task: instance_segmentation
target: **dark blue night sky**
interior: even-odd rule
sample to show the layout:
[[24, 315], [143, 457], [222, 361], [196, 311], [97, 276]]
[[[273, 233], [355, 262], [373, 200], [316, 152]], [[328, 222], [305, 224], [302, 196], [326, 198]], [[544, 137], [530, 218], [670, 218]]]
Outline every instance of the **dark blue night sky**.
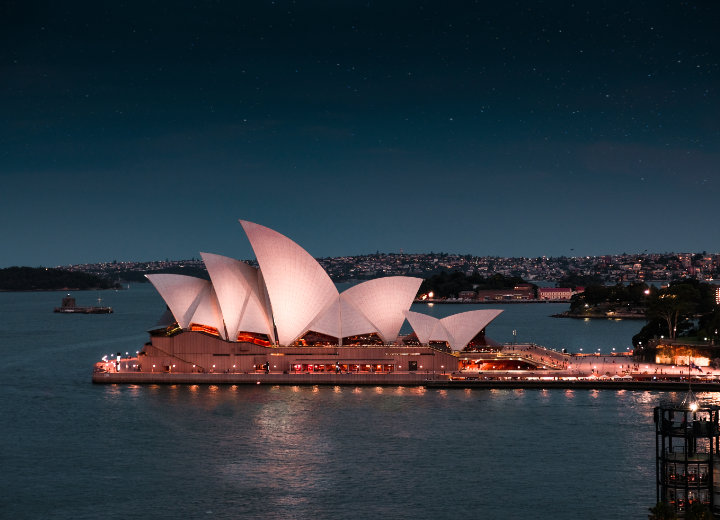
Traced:
[[191, 258], [203, 250], [246, 259], [253, 256], [237, 218], [259, 222], [293, 238], [316, 257], [376, 252], [447, 252], [505, 256], [586, 255], [650, 251], [720, 251], [720, 147], [720, 4], [716, 2], [181, 2], [37, 2], [17, 0], [0, 3], [0, 265], [60, 265], [84, 262]]

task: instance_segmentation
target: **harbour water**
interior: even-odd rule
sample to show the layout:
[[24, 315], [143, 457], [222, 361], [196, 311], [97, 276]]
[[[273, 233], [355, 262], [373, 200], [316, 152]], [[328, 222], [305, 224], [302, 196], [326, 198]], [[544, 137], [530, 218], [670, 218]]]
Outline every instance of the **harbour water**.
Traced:
[[[137, 351], [147, 338], [146, 331], [162, 313], [165, 305], [148, 283], [120, 292], [102, 292], [103, 304], [115, 308], [110, 315], [60, 315], [52, 312], [64, 293], [0, 293], [0, 414], [0, 518], [329, 518], [554, 518], [646, 518], [647, 508], [655, 502], [653, 405], [670, 394], [625, 391], [433, 390], [406, 387], [142, 386], [91, 385], [91, 367], [102, 355]], [[501, 306], [505, 311], [488, 329], [488, 336], [499, 341], [528, 341], [572, 351], [625, 350], [642, 323], [553, 319], [548, 316], [567, 307], [558, 303]], [[440, 314], [472, 310], [473, 306], [416, 306], [415, 310]], [[80, 305], [93, 304], [98, 293], [75, 293]]]

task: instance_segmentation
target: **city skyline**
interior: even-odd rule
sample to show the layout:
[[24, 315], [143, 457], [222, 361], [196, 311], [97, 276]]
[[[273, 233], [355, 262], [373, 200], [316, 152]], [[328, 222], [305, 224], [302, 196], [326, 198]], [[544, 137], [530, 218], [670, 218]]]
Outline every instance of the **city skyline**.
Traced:
[[[482, 257], [444, 253], [410, 254], [402, 253], [381, 253], [367, 255], [315, 258], [333, 281], [340, 282], [390, 276], [416, 276], [427, 278], [441, 272], [460, 272], [468, 275], [493, 276], [497, 274], [521, 278], [527, 281], [548, 281], [575, 280], [566, 283], [586, 284], [599, 283], [619, 283], [668, 282], [691, 278], [707, 281], [720, 280], [720, 254], [657, 254], [651, 253], [612, 255], [605, 255], [593, 257]], [[143, 274], [156, 273], [170, 273], [207, 278], [208, 274], [201, 258], [178, 260], [162, 260], [131, 262], [116, 262], [62, 266], [69, 269], [109, 277], [114, 280], [145, 281]], [[236, 259], [257, 267], [258, 263], [255, 259]]]
[[0, 141], [1, 268], [13, 265], [47, 266], [199, 256], [201, 251], [241, 258], [254, 257], [237, 219], [259, 222], [299, 241], [315, 257], [351, 256], [380, 252], [424, 253], [431, 251], [500, 257], [579, 256], [651, 252], [718, 252], [720, 241], [715, 208], [720, 192], [720, 103], [718, 96], [720, 49], [714, 26], [720, 6], [644, 2], [591, 5], [552, 1], [549, 5], [464, 3], [460, 7], [431, 2], [349, 3], [258, 2], [252, 5], [175, 3], [172, 7], [134, 2], [122, 5], [5, 3], [0, 9], [4, 52], [0, 61]]

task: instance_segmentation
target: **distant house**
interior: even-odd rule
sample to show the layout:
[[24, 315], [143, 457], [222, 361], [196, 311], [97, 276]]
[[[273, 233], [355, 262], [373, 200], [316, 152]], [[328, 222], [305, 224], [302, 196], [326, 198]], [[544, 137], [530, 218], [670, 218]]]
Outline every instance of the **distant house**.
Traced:
[[543, 300], [570, 300], [573, 294], [572, 289], [568, 288], [538, 288], [538, 299]]
[[470, 299], [474, 300], [476, 297], [476, 292], [474, 291], [468, 290], [466, 291], [460, 291], [458, 295], [459, 299]]
[[519, 284], [512, 289], [492, 290], [477, 290], [477, 299], [483, 301], [521, 300], [530, 300], [534, 298], [533, 286], [530, 284]]

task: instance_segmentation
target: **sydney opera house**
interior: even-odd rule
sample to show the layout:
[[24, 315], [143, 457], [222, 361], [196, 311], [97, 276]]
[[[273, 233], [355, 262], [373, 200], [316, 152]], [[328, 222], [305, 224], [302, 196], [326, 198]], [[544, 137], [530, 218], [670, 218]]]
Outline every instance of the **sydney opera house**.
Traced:
[[[150, 332], [150, 340], [131, 362], [108, 362], [98, 371], [133, 374], [318, 374], [404, 374], [422, 376], [447, 373], [457, 370], [460, 362], [459, 352], [487, 345], [483, 329], [502, 312], [498, 310], [479, 310], [460, 313], [441, 319], [409, 310], [422, 281], [418, 278], [399, 276], [379, 278], [360, 283], [340, 292], [319, 263], [306, 251], [284, 235], [255, 223], [240, 221], [257, 258], [258, 268], [238, 260], [215, 254], [201, 253], [210, 280], [175, 274], [146, 275], [167, 304], [167, 311], [159, 323]], [[406, 319], [413, 333], [399, 336]]]

